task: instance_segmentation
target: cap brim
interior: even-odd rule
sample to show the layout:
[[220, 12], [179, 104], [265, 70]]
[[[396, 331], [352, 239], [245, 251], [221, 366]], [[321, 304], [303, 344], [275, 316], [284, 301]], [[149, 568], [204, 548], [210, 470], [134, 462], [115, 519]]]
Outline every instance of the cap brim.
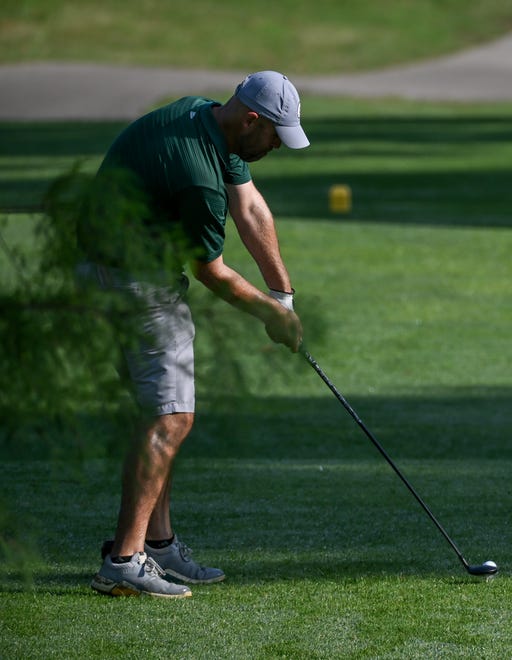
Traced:
[[288, 147], [294, 149], [299, 149], [304, 148], [310, 145], [310, 143], [306, 135], [301, 126], [282, 126], [276, 125], [275, 128], [278, 135], [282, 142]]

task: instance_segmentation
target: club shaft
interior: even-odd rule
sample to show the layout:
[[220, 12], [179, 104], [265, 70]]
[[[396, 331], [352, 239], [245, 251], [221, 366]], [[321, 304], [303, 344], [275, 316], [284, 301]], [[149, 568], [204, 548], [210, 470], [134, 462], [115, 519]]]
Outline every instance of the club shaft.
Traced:
[[387, 452], [373, 434], [362, 421], [356, 412], [323, 371], [316, 361], [306, 349], [301, 347], [300, 351], [309, 363], [363, 431], [384, 458], [430, 518], [452, 548], [465, 568], [468, 569], [469, 565], [463, 556], [460, 550], [434, 515], [428, 506], [420, 496], [412, 485], [391, 458]]

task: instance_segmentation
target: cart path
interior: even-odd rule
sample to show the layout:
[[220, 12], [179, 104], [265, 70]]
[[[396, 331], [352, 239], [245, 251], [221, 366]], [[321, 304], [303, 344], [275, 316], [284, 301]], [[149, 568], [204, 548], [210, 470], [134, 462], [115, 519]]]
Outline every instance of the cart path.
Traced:
[[[131, 120], [143, 113], [151, 106], [171, 96], [193, 94], [229, 94], [248, 72], [239, 72], [151, 68], [99, 64], [38, 62], [7, 65], [0, 65], [0, 120]], [[304, 76], [289, 75], [301, 93], [331, 96], [345, 96], [365, 98], [382, 97], [448, 101], [489, 101], [512, 100], [512, 35], [508, 35], [491, 43], [447, 56], [418, 63], [369, 72], [338, 75]]]

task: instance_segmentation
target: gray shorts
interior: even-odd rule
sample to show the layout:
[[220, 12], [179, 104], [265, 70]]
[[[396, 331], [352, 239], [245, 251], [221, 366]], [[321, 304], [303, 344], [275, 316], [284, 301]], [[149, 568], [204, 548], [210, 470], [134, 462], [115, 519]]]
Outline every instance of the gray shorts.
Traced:
[[174, 286], [157, 285], [135, 280], [122, 271], [90, 263], [78, 265], [77, 272], [78, 280], [94, 282], [104, 290], [114, 290], [133, 297], [138, 307], [136, 322], [137, 334], [136, 341], [123, 351], [138, 403], [148, 413], [158, 415], [177, 413], [193, 413], [195, 408], [194, 359], [193, 345], [195, 330], [189, 307], [183, 297], [188, 287], [188, 280], [184, 274]]

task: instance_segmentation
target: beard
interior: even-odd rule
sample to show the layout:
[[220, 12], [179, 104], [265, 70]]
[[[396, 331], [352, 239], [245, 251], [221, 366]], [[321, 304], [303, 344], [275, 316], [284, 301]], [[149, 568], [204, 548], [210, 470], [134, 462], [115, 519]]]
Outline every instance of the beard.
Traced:
[[265, 148], [261, 145], [261, 140], [255, 140], [249, 137], [241, 137], [239, 143], [237, 151], [235, 152], [244, 162], [254, 162], [259, 160], [266, 156], [273, 148], [272, 146]]

